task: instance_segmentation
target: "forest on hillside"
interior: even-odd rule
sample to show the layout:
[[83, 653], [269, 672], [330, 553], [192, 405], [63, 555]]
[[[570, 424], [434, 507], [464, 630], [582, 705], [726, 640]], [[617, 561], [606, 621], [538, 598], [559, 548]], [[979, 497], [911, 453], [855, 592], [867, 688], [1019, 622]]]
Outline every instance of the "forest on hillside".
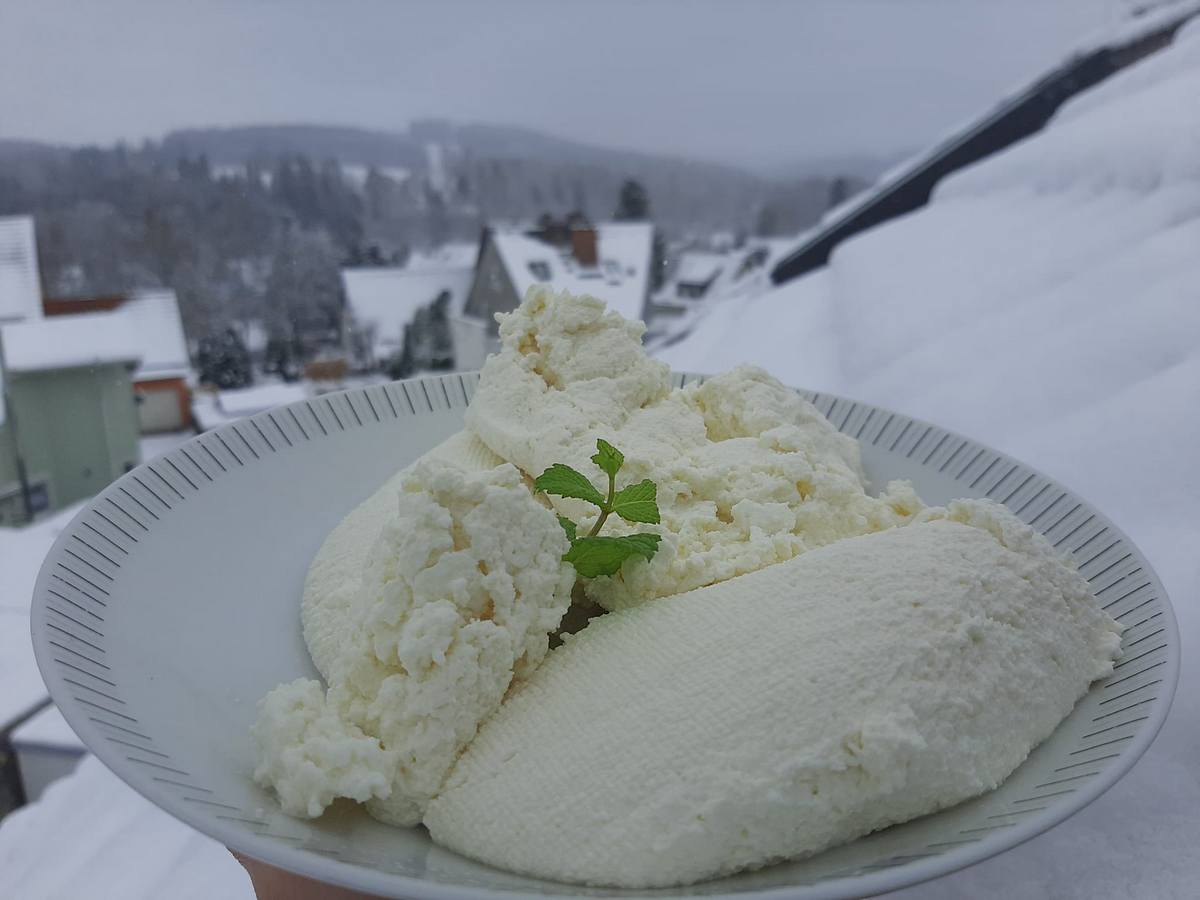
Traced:
[[[777, 183], [734, 169], [598, 150], [586, 152], [505, 134], [505, 144], [489, 133], [491, 144], [425, 141], [371, 165], [303, 152], [304, 147], [339, 150], [339, 129], [309, 129], [299, 145], [288, 129], [274, 129], [271, 144], [239, 132], [183, 132], [137, 146], [67, 148], [24, 142], [0, 142], [0, 215], [31, 214], [35, 217], [43, 291], [53, 297], [115, 294], [141, 287], [169, 286], [177, 292], [187, 334], [194, 341], [240, 323], [259, 321], [272, 337], [316, 343], [337, 333], [342, 305], [339, 266], [401, 263], [409, 252], [454, 240], [474, 241], [486, 221], [534, 221], [539, 215], [577, 212], [598, 221], [613, 216], [622, 185], [635, 176], [648, 198], [648, 216], [665, 236], [679, 243], [700, 242], [713, 233], [790, 234], [812, 223], [829, 204], [862, 185], [859, 179], [810, 177]], [[361, 154], [372, 132], [350, 146]]]

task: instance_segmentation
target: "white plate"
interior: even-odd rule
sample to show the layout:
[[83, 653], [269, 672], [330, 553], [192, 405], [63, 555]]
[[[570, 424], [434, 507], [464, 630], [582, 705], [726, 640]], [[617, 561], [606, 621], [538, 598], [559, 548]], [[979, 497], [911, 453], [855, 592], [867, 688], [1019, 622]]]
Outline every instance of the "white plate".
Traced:
[[[618, 896], [628, 892], [580, 888], [516, 876], [475, 863], [433, 845], [424, 830], [381, 826], [356, 808], [339, 808], [314, 823], [290, 818], [253, 782], [250, 731], [258, 698], [280, 682], [315, 673], [301, 638], [298, 606], [307, 565], [323, 539], [342, 517], [399, 468], [458, 429], [478, 376], [450, 375], [353, 390], [287, 406], [209, 432], [122, 477], [91, 502], [60, 535], [38, 576], [31, 626], [38, 662], [51, 694], [78, 735], [119, 776], [163, 809], [232, 848], [281, 867], [365, 891], [414, 898], [469, 898], [517, 895]], [[843, 398], [807, 394], [838, 428], [862, 441], [864, 464], [874, 483], [909, 477], [927, 503], [940, 503], [959, 496], [987, 496], [1005, 503], [1076, 560], [1105, 607], [1128, 627], [1114, 674], [1096, 685], [1055, 732], [998, 790], [938, 814], [900, 825], [809, 859], [674, 891], [650, 892], [667, 896], [849, 897], [877, 893], [934, 877], [1001, 852], [1060, 822], [1111, 786], [1146, 749], [1165, 718], [1178, 674], [1179, 642], [1174, 617], [1160, 583], [1141, 554], [1104, 516], [1051, 479], [998, 452], [925, 422]]]

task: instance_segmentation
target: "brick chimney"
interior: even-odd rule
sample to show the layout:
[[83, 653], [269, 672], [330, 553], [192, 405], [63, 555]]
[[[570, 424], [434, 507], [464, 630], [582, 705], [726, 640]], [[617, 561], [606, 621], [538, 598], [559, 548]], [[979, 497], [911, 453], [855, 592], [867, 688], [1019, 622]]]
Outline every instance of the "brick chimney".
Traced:
[[597, 235], [593, 226], [573, 227], [570, 233], [572, 254], [580, 266], [591, 268], [598, 265]]

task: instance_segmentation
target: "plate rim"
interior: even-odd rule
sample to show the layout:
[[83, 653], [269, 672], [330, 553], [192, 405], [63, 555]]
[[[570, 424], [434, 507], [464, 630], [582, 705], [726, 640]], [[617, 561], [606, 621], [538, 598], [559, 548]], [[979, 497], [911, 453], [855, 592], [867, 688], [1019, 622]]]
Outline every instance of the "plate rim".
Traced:
[[[858, 407], [906, 420], [908, 426], [923, 426], [979, 448], [1021, 468], [1079, 502], [1136, 555], [1160, 602], [1167, 650], [1162, 681], [1150, 715], [1124, 750], [1098, 773], [1098, 777], [1020, 822], [951, 850], [889, 866], [879, 871], [830, 877], [816, 882], [728, 893], [704, 893], [705, 900], [841, 900], [904, 888], [946, 875], [1010, 850], [1064, 822], [1119, 782], [1139, 761], [1156, 738], [1170, 713], [1181, 669], [1181, 645], [1178, 624], [1170, 598], [1145, 553], [1101, 509], [1056, 478], [981, 441], [907, 413], [833, 393], [791, 387], [828, 418], [839, 402], [852, 405], [843, 427]], [[429, 880], [340, 861], [314, 850], [289, 846], [274, 837], [193, 812], [184, 804], [164, 805], [160, 800], [171, 795], [159, 793], [109, 744], [74, 701], [53, 664], [45, 633], [46, 585], [52, 564], [81, 523], [105, 499], [148, 469], [149, 459], [117, 479], [84, 504], [57, 537], [39, 569], [28, 619], [36, 662], [52, 699], [94, 756], [126, 784], [167, 814], [239, 853], [307, 877], [383, 896], [407, 896], [417, 900], [497, 900], [531, 896], [528, 892]], [[380, 388], [391, 404], [390, 385], [402, 389], [414, 415], [418, 415], [406, 386], [420, 384], [431, 413], [438, 409], [429, 396], [429, 385], [438, 384], [450, 409], [460, 408], [445, 385], [456, 377], [466, 407], [470, 401], [466, 378], [474, 389], [478, 371], [430, 375], [353, 387], [272, 408], [195, 435], [180, 446], [154, 459], [163, 459], [195, 446], [206, 435], [226, 435], [238, 423], [250, 422], [260, 429], [275, 412], [295, 413], [305, 407], [320, 422], [310, 404], [319, 399], [342, 397], [357, 419], [359, 415], [349, 397], [364, 395], [376, 421], [357, 422], [360, 427], [381, 421], [366, 392]], [[576, 893], [540, 892], [534, 895], [545, 900], [571, 900], [580, 896], [638, 897], [646, 891], [561, 884]], [[673, 384], [681, 386], [713, 377], [694, 372], [672, 372]], [[653, 896], [670, 897], [688, 893], [695, 885], [653, 890]], [[821, 400], [829, 401], [827, 410], [821, 410]]]

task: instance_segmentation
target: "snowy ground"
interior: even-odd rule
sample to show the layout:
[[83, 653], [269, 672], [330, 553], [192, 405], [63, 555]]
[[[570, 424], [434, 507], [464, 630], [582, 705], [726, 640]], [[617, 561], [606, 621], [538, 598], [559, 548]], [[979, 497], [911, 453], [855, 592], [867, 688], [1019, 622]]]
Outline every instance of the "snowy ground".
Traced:
[[[1200, 282], [1200, 25], [1192, 24], [1171, 47], [1067, 105], [1046, 132], [941, 184], [933, 205], [841, 246], [828, 268], [757, 298], [718, 305], [688, 339], [662, 352], [675, 368], [714, 372], [744, 361], [760, 364], [791, 383], [884, 404], [967, 433], [1035, 465], [1084, 495], [1114, 519], [1148, 555], [1173, 598], [1184, 640], [1184, 671], [1174, 710], [1162, 735], [1137, 768], [1110, 792], [1055, 830], [997, 858], [895, 896], [929, 898], [1193, 898], [1200, 865], [1200, 698], [1190, 688], [1200, 676], [1200, 528], [1194, 513], [1200, 494]], [[89, 758], [76, 775], [57, 784], [45, 799], [0, 823], [0, 897], [250, 897], [245, 876], [223, 849], [159, 813]]]

